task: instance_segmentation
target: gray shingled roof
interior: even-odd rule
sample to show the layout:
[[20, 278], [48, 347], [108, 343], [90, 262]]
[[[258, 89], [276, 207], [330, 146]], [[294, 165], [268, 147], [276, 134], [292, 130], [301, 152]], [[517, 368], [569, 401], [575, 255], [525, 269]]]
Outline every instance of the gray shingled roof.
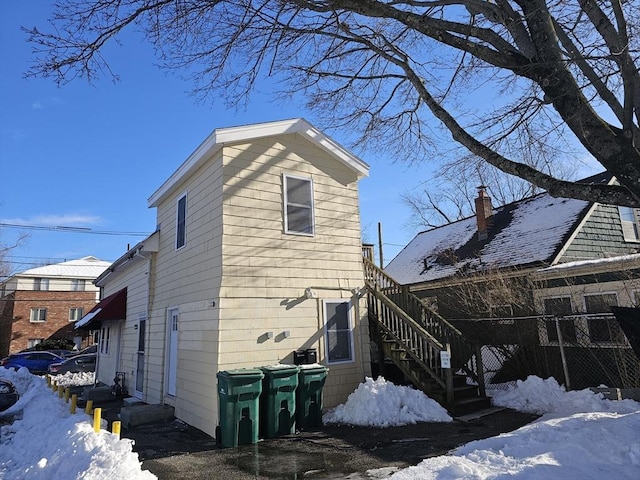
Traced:
[[432, 281], [450, 277], [461, 271], [492, 268], [514, 267], [535, 264], [549, 265], [591, 204], [581, 200], [551, 197], [547, 192], [539, 195], [495, 209], [487, 239], [479, 241], [475, 216], [419, 233], [386, 267], [385, 271], [398, 282], [405, 285]]

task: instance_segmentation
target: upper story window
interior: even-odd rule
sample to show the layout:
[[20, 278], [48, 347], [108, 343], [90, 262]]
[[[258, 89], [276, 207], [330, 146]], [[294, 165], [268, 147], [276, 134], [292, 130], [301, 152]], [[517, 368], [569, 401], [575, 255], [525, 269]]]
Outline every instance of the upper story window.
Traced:
[[181, 248], [185, 246], [186, 242], [186, 220], [187, 198], [186, 194], [181, 197], [177, 200], [176, 217], [176, 250]]
[[640, 209], [634, 209], [630, 207], [623, 207], [618, 207], [624, 237], [625, 241], [632, 242], [640, 241]]
[[47, 278], [35, 278], [34, 281], [34, 290], [39, 291], [48, 291], [49, 289], [49, 279]]
[[41, 323], [46, 321], [47, 313], [47, 309], [45, 308], [31, 308], [30, 315], [30, 322], [35, 323]]
[[310, 236], [314, 234], [313, 184], [311, 178], [303, 178], [286, 175], [283, 176], [284, 186], [284, 207], [285, 233], [301, 234]]
[[72, 279], [71, 282], [71, 290], [74, 291], [85, 291], [86, 280], [82, 279]]
[[73, 322], [77, 321], [81, 319], [83, 315], [83, 308], [81, 307], [73, 307], [69, 309], [69, 320], [70, 322], [74, 321]]

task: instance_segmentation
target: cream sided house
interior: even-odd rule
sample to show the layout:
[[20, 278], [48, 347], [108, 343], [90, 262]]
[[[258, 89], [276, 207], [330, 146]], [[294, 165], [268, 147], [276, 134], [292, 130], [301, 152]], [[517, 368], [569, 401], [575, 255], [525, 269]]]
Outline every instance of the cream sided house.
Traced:
[[358, 194], [358, 180], [368, 175], [369, 166], [301, 118], [290, 120], [215, 130], [149, 198], [148, 206], [157, 209], [157, 231], [127, 252], [94, 282], [103, 290], [102, 300], [78, 325], [101, 330], [97, 379], [110, 386], [117, 373], [129, 393], [147, 403], [173, 405], [177, 417], [213, 436], [218, 420], [217, 372], [294, 362], [294, 350], [316, 349], [318, 362], [330, 368], [324, 389], [324, 407], [341, 404], [370, 371], [369, 343], [364, 288]]

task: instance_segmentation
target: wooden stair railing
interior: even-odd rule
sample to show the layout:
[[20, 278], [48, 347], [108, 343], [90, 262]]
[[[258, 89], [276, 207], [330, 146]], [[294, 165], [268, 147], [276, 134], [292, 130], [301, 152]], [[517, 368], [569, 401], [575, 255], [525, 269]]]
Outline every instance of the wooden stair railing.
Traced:
[[[480, 396], [485, 397], [484, 379], [479, 348], [467, 341], [459, 330], [427, 306], [406, 287], [399, 284], [367, 258], [363, 258], [365, 281], [368, 291], [368, 306], [371, 318], [376, 320], [383, 336], [389, 341], [393, 341], [394, 348], [402, 350], [403, 359], [410, 359], [413, 365], [427, 373], [434, 384], [446, 391], [446, 403], [452, 405], [454, 401], [454, 388], [453, 371], [461, 370], [477, 385]], [[441, 351], [449, 351], [451, 358], [451, 368], [441, 368]], [[416, 372], [404, 372], [411, 373], [414, 380], [420, 377]]]

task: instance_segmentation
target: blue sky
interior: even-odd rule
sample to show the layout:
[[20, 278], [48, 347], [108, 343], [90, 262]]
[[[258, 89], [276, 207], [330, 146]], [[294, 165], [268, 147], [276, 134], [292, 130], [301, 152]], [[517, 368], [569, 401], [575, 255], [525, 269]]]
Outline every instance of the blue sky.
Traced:
[[[24, 79], [23, 74], [29, 67], [32, 49], [20, 27], [45, 26], [52, 1], [1, 0], [0, 5], [0, 222], [9, 224], [90, 228], [90, 233], [0, 227], [0, 244], [11, 245], [22, 231], [30, 235], [21, 247], [11, 250], [9, 258], [15, 271], [25, 270], [31, 263], [56, 262], [91, 255], [111, 262], [144, 237], [121, 232], [148, 234], [155, 228], [155, 209], [147, 209], [147, 199], [214, 128], [300, 117], [314, 123], [314, 116], [300, 104], [276, 105], [269, 103], [269, 89], [264, 86], [253, 96], [249, 108], [239, 111], [226, 109], [223, 104], [200, 105], [187, 93], [192, 84], [155, 67], [152, 49], [133, 33], [121, 38], [122, 45], [113, 45], [104, 52], [113, 69], [122, 78], [117, 84], [104, 77], [94, 87], [80, 79], [59, 88], [49, 79]], [[382, 222], [386, 261], [390, 260], [416, 233], [409, 227], [410, 212], [400, 199], [400, 194], [415, 186], [428, 175], [428, 166], [408, 164], [357, 152], [371, 166], [370, 177], [360, 182], [361, 216], [365, 240], [377, 243], [377, 223]], [[340, 143], [346, 144], [346, 139], [332, 131], [331, 136]]]

